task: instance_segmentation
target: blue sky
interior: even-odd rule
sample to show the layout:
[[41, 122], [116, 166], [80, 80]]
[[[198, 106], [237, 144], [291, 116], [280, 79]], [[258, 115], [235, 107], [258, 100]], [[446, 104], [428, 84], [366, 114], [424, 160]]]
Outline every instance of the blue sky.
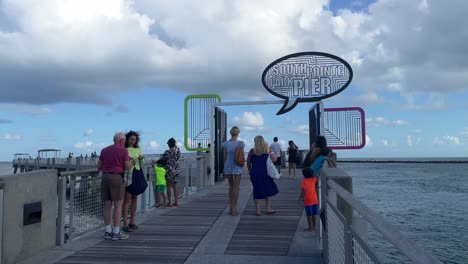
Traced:
[[[351, 64], [355, 74], [351, 85], [338, 95], [324, 100], [325, 107], [342, 107], [359, 106], [366, 111], [367, 146], [362, 150], [338, 151], [340, 157], [466, 157], [468, 142], [468, 120], [465, 116], [468, 108], [468, 50], [466, 46], [468, 30], [459, 24], [468, 5], [465, 1], [454, 1], [449, 5], [434, 1], [381, 0], [377, 1], [273, 1], [253, 3], [249, 1], [212, 1], [207, 5], [186, 1], [168, 4], [163, 1], [62, 1], [41, 0], [32, 4], [27, 1], [0, 1], [0, 160], [10, 160], [16, 152], [30, 153], [34, 158], [40, 148], [59, 148], [64, 156], [69, 152], [86, 155], [111, 143], [115, 131], [137, 130], [141, 132], [143, 151], [148, 154], [164, 152], [168, 138], [173, 137], [183, 143], [183, 101], [188, 94], [219, 93], [223, 101], [245, 101], [278, 100], [263, 89], [260, 73], [274, 60], [291, 53], [306, 51], [320, 51], [337, 55]], [[256, 134], [263, 134], [268, 141], [277, 135], [283, 145], [291, 138], [302, 148], [308, 147], [307, 113], [311, 103], [301, 103], [291, 112], [277, 116], [280, 105], [268, 105], [225, 107], [229, 126], [238, 125], [241, 129], [241, 137], [249, 145]]]

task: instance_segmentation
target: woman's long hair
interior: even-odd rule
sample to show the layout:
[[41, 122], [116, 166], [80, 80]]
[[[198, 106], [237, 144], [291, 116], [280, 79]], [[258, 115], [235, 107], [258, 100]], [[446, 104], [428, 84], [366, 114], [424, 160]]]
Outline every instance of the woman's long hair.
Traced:
[[264, 140], [263, 136], [259, 135], [254, 138], [254, 149], [253, 151], [255, 155], [269, 154], [269, 148], [268, 143]]
[[289, 142], [288, 143], [291, 149], [298, 149], [297, 145], [295, 144], [293, 140], [289, 140]]
[[135, 148], [139, 148], [139, 144], [140, 140], [139, 134], [136, 132], [131, 130], [130, 132], [129, 130], [129, 132], [125, 134], [126, 140], [125, 144], [125, 148], [128, 148], [129, 146], [129, 144], [128, 143], [131, 136], [135, 136], [136, 137], [136, 141], [133, 147]]

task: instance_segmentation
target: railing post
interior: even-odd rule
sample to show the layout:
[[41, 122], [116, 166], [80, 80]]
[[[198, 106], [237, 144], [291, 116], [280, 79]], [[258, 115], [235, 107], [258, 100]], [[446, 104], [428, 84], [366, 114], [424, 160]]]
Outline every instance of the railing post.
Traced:
[[328, 243], [328, 229], [327, 206], [328, 189], [327, 182], [327, 177], [324, 173], [320, 173], [320, 201], [321, 205], [320, 207], [322, 214], [323, 212], [323, 217], [320, 218], [322, 223], [321, 227], [322, 241], [321, 239], [322, 249], [323, 258], [325, 261], [325, 263], [328, 263], [329, 248]]
[[0, 263], [4, 262], [3, 261], [3, 251], [2, 253], [3, 247], [3, 202], [4, 204], [3, 199], [3, 187], [4, 183], [2, 182], [0, 182]]
[[60, 176], [57, 183], [58, 205], [58, 213], [56, 221], [57, 221], [56, 228], [56, 244], [57, 246], [61, 246], [65, 243], [64, 239], [65, 217], [66, 189], [66, 177], [64, 176]]
[[343, 228], [344, 235], [343, 233], [344, 243], [345, 263], [348, 264], [353, 264], [353, 255], [352, 240], [352, 236], [351, 232], [350, 225], [349, 223], [344, 223], [344, 230]]
[[66, 171], [69, 171], [71, 168], [71, 159], [69, 156], [67, 159], [67, 166]]
[[69, 229], [68, 227], [69, 233], [69, 239], [71, 239], [74, 228], [73, 221], [74, 216], [75, 198], [75, 185], [76, 177], [75, 175], [71, 175], [70, 178], [70, 193], [69, 212], [70, 216], [69, 217]]
[[205, 180], [206, 164], [206, 159], [207, 155], [204, 155], [203, 160], [202, 158], [199, 162], [200, 169], [199, 174], [199, 189], [204, 188], [205, 184], [204, 185]]
[[56, 158], [52, 158], [52, 168], [56, 168]]

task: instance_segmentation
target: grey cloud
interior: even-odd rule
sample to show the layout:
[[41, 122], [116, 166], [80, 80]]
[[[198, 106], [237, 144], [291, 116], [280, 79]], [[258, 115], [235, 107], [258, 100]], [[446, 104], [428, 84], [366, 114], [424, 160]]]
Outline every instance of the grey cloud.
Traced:
[[118, 104], [115, 108], [116, 112], [123, 113], [127, 113], [129, 110], [127, 106], [120, 104]]
[[[267, 94], [260, 82], [261, 72], [272, 61], [286, 54], [306, 50], [314, 50], [332, 53], [351, 61], [355, 72], [353, 86], [366, 90], [378, 90], [399, 87], [400, 93], [436, 91], [443, 93], [468, 89], [468, 28], [460, 25], [468, 8], [468, 1], [454, 0], [448, 4], [442, 1], [430, 1], [426, 10], [419, 8], [414, 1], [398, 0], [378, 1], [359, 13], [342, 10], [335, 16], [327, 8], [328, 1], [306, 1], [300, 6], [280, 1], [274, 3], [267, 9], [252, 2], [249, 9], [245, 9], [245, 2], [227, 1], [207, 6], [197, 3], [184, 3], [190, 7], [181, 8], [178, 3], [168, 4], [163, 1], [151, 1], [141, 0], [125, 12], [121, 20], [98, 21], [91, 27], [76, 25], [77, 32], [68, 32], [60, 26], [62, 21], [50, 21], [57, 27], [51, 30], [41, 24], [40, 16], [52, 12], [46, 5], [27, 21], [8, 13], [9, 25], [20, 25], [16, 32], [9, 32], [4, 25], [0, 29], [0, 77], [0, 87], [6, 87], [9, 93], [3, 93], [0, 102], [38, 104], [50, 104], [63, 102], [99, 104], [112, 104], [110, 94], [142, 87], [167, 88], [187, 93], [217, 93], [225, 95], [263, 96]], [[14, 5], [18, 11], [31, 7], [12, 1], [4, 5]], [[333, 24], [339, 17], [344, 23]], [[0, 24], [7, 24], [1, 19]]]
[[0, 119], [0, 124], [8, 124], [13, 122], [10, 120], [4, 119]]

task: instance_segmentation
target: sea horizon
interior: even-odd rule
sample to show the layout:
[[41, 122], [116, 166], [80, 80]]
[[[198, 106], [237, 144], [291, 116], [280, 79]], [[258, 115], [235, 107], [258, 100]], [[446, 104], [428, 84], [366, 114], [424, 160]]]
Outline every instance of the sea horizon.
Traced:
[[[468, 156], [462, 157], [342, 157], [338, 156], [337, 159], [338, 163], [340, 161], [455, 161], [468, 162]], [[14, 160], [12, 159], [13, 160], [8, 160], [0, 161], [0, 163], [10, 163]]]

